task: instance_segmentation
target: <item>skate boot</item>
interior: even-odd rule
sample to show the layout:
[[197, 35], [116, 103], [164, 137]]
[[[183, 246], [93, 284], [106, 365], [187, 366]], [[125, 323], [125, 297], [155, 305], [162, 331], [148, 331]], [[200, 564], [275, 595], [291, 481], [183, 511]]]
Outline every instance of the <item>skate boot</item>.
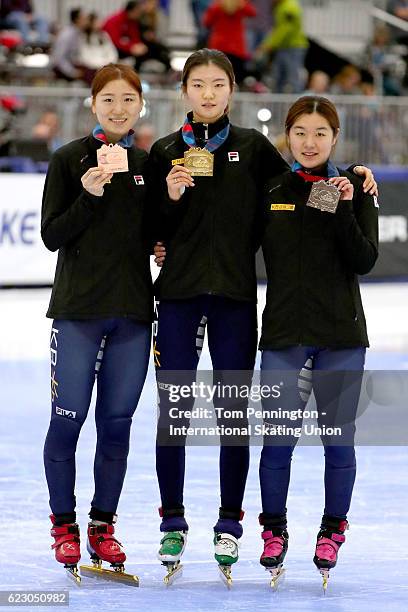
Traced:
[[51, 529], [51, 535], [55, 540], [54, 544], [50, 547], [55, 550], [55, 558], [59, 563], [63, 563], [69, 577], [78, 585], [82, 582], [78, 570], [77, 565], [80, 559], [80, 534], [78, 525], [75, 522], [71, 523], [64, 523], [60, 525], [55, 525], [58, 520], [53, 514], [49, 515], [53, 525]]
[[284, 578], [285, 570], [283, 567], [283, 562], [287, 552], [288, 546], [288, 541], [289, 537], [286, 528], [272, 527], [274, 529], [266, 530], [260, 535], [264, 541], [264, 550], [260, 558], [260, 562], [271, 575], [271, 588], [276, 589], [278, 585]]
[[181, 531], [171, 531], [167, 532], [163, 532], [163, 537], [160, 542], [160, 548], [157, 556], [167, 570], [167, 574], [164, 578], [164, 582], [168, 586], [174, 581], [176, 577], [180, 577], [182, 573], [182, 566], [180, 562], [181, 557], [185, 549], [187, 538], [187, 532]]
[[160, 542], [160, 547], [157, 556], [168, 573], [164, 577], [164, 582], [167, 587], [173, 583], [175, 579], [181, 577], [183, 568], [180, 562], [181, 557], [185, 549], [187, 540], [188, 526], [184, 516], [184, 507], [181, 503], [179, 506], [171, 508], [160, 507], [158, 511], [162, 521], [160, 529], [162, 533], [162, 538]]
[[335, 567], [340, 546], [344, 543], [345, 539], [344, 533], [349, 527], [347, 520], [324, 515], [322, 521], [321, 527], [317, 537], [315, 553], [313, 560], [316, 566], [323, 578], [323, 590], [325, 594], [327, 589], [330, 570]]
[[[88, 532], [87, 549], [91, 557], [92, 566], [80, 565], [81, 574], [90, 577], [99, 577], [108, 580], [124, 583], [133, 586], [139, 586], [139, 580], [137, 576], [131, 574], [125, 573], [124, 564], [126, 557], [121, 543], [114, 537], [115, 529], [113, 524], [96, 520], [92, 520], [88, 526]], [[109, 563], [112, 569], [107, 569], [101, 566], [103, 561]], [[115, 514], [113, 522], [117, 522]]]
[[238, 561], [238, 551], [239, 543], [237, 538], [228, 533], [215, 533], [214, 538], [214, 556], [216, 561], [218, 562], [222, 580], [223, 580], [229, 589], [232, 585], [231, 566]]

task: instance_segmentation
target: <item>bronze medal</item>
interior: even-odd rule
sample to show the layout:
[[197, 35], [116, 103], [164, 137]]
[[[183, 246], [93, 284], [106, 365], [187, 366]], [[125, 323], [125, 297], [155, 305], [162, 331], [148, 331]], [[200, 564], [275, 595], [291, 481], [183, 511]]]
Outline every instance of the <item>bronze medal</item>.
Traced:
[[205, 149], [193, 147], [184, 153], [184, 167], [191, 171], [191, 176], [213, 176], [214, 155]]
[[326, 181], [322, 180], [317, 182], [313, 183], [309, 198], [306, 205], [320, 210], [326, 212], [335, 213], [340, 197], [340, 192], [336, 186]]
[[106, 173], [128, 172], [128, 163], [127, 150], [119, 145], [108, 144], [110, 145], [103, 144], [97, 151], [98, 168], [103, 169]]

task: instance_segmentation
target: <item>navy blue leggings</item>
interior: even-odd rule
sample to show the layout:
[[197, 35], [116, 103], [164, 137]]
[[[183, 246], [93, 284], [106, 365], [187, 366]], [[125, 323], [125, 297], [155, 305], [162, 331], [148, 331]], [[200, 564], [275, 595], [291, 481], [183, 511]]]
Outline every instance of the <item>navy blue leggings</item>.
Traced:
[[[240, 382], [244, 376], [249, 384], [255, 362], [257, 343], [257, 322], [256, 304], [212, 295], [204, 295], [189, 299], [161, 301], [158, 307], [158, 330], [154, 345], [155, 351], [156, 375], [158, 383], [160, 411], [156, 452], [156, 466], [163, 510], [172, 510], [182, 507], [185, 469], [185, 447], [182, 440], [176, 445], [167, 444], [159, 434], [167, 431], [170, 422], [169, 411], [176, 404], [169, 402], [169, 395], [165, 388], [166, 383], [175, 384], [190, 384], [195, 378], [206, 328], [208, 333], [208, 344], [215, 376], [214, 383], [222, 379], [225, 385], [234, 377], [234, 371], [240, 371]], [[224, 444], [221, 438], [220, 466], [221, 508], [239, 515], [242, 505], [249, 464], [249, 447], [247, 443], [235, 446]], [[241, 537], [242, 528], [238, 521], [226, 519], [217, 522], [217, 531], [225, 530]], [[185, 520], [163, 519], [161, 527], [162, 531], [178, 528], [188, 529]], [[179, 401], [177, 407], [183, 410], [191, 410], [194, 402], [190, 397]], [[235, 426], [229, 420], [227, 426]], [[220, 418], [218, 424], [224, 424]], [[183, 424], [178, 420], [177, 426]]]
[[[277, 383], [276, 375], [284, 385], [279, 407], [286, 410], [303, 412], [312, 388], [315, 396], [318, 414], [318, 425], [327, 427], [340, 426], [342, 430], [341, 441], [330, 435], [321, 436], [325, 457], [325, 514], [345, 519], [350, 506], [356, 471], [356, 464], [354, 446], [355, 423], [365, 358], [365, 348], [357, 348], [341, 350], [299, 346], [280, 350], [262, 351], [261, 378], [263, 384], [272, 385]], [[286, 512], [286, 503], [289, 484], [291, 459], [298, 437], [291, 435], [278, 439], [265, 436], [260, 465], [260, 480], [263, 512], [275, 516], [283, 516]], [[286, 418], [279, 419], [273, 418], [273, 426], [292, 427], [302, 426], [302, 418], [294, 422]], [[266, 399], [262, 403], [263, 410], [276, 410], [277, 402]]]
[[126, 471], [131, 421], [139, 400], [147, 372], [150, 348], [151, 326], [125, 318], [92, 320], [55, 320], [52, 327], [51, 338], [51, 385], [52, 405], [51, 420], [44, 448], [44, 460], [52, 513], [56, 515], [71, 514], [75, 508], [75, 452], [80, 431], [88, 413], [97, 370], [97, 395], [95, 413], [97, 440], [94, 468], [95, 489], [92, 506], [103, 512], [114, 513], [117, 507]]

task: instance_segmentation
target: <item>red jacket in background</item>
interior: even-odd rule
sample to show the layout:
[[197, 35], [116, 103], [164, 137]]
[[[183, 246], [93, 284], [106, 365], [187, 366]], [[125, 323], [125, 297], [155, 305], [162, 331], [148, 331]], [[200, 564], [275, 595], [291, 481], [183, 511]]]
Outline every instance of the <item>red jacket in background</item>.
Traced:
[[102, 27], [103, 30], [107, 32], [116, 48], [126, 54], [130, 54], [130, 49], [134, 44], [142, 42], [141, 40], [139, 26], [137, 22], [128, 18], [126, 11], [120, 11], [107, 18]]
[[208, 45], [209, 48], [218, 49], [227, 54], [233, 55], [243, 59], [248, 59], [248, 54], [245, 37], [245, 30], [243, 20], [248, 17], [252, 17], [256, 15], [256, 10], [249, 2], [245, 2], [242, 8], [238, 9], [235, 13], [231, 14], [225, 12], [219, 2], [214, 2], [207, 10], [204, 16], [203, 21], [204, 26], [210, 30]]

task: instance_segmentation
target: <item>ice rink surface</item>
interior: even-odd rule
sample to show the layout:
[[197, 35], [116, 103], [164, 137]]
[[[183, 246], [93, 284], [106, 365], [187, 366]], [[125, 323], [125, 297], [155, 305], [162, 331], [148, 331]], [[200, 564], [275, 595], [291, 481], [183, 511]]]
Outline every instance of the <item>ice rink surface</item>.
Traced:
[[[327, 596], [323, 597], [320, 577], [312, 562], [315, 541], [323, 506], [323, 448], [299, 446], [294, 455], [288, 510], [290, 542], [285, 564], [287, 571], [286, 580], [275, 594], [270, 588], [268, 575], [258, 563], [261, 550], [260, 528], [257, 519], [261, 506], [257, 473], [260, 447], [251, 447], [251, 465], [244, 506], [246, 512], [239, 564], [233, 569], [234, 585], [229, 592], [219, 579], [212, 546], [212, 527], [216, 520], [219, 500], [217, 447], [189, 447], [187, 453], [185, 503], [190, 532], [183, 560], [184, 575], [169, 588], [163, 585], [164, 570], [156, 559], [159, 539], [159, 497], [154, 466], [156, 396], [153, 372], [151, 368], [133, 424], [131, 449], [124, 489], [118, 510], [117, 534], [127, 553], [126, 569], [140, 577], [140, 589], [87, 578], [79, 589], [69, 581], [50, 548], [48, 495], [42, 466], [42, 450], [49, 419], [49, 380], [48, 347], [50, 324], [44, 317], [49, 291], [0, 291], [0, 534], [0, 590], [70, 590], [70, 610], [81, 612], [109, 610], [173, 610], [190, 612], [274, 610], [350, 612], [359, 611], [408, 611], [408, 449], [404, 447], [359, 447], [357, 451], [358, 473], [349, 519], [350, 530], [340, 553], [338, 565], [332, 572]], [[408, 285], [363, 285], [363, 296], [372, 346], [367, 357], [367, 369], [408, 369]], [[78, 519], [84, 535], [92, 492], [92, 470], [95, 436], [92, 409], [79, 439], [77, 458], [77, 501]], [[200, 367], [209, 367], [209, 356], [204, 352]], [[83, 534], [82, 561], [88, 562]], [[260, 289], [260, 308], [265, 297]]]

